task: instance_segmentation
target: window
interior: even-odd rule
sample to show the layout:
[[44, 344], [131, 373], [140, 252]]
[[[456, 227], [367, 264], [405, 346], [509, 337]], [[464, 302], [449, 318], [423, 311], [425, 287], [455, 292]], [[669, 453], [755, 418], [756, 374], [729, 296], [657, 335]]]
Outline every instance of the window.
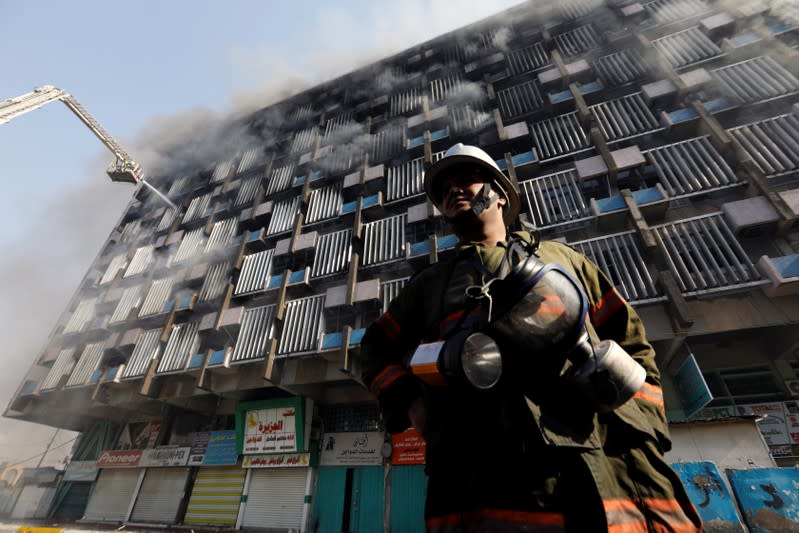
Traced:
[[184, 369], [191, 355], [197, 352], [199, 348], [199, 323], [186, 323], [173, 326], [162, 357], [155, 372], [160, 373], [179, 371]]
[[325, 432], [329, 433], [340, 432], [352, 432], [375, 431], [380, 430], [380, 417], [379, 412], [375, 403], [369, 403], [366, 404], [332, 405], [322, 406], [320, 409]]
[[405, 229], [407, 218], [406, 214], [399, 215], [364, 224], [362, 233], [364, 245], [364, 250], [362, 260], [364, 266], [373, 265], [404, 258], [406, 241], [405, 234]]
[[759, 285], [760, 275], [743, 249], [727, 225], [720, 212], [708, 215], [652, 227], [669, 265], [677, 280], [684, 294], [696, 294], [702, 291], [719, 291], [744, 285]]
[[592, 216], [589, 206], [583, 195], [577, 175], [574, 170], [566, 170], [528, 180], [520, 183], [521, 191], [531, 217], [537, 227], [542, 228], [586, 219]]
[[424, 167], [423, 162], [423, 158], [417, 158], [403, 164], [395, 166], [389, 167], [386, 172], [386, 197], [387, 201], [392, 201], [421, 194], [424, 192], [423, 187]]
[[637, 243], [635, 232], [625, 232], [594, 239], [570, 243], [578, 250], [589, 258], [608, 276], [627, 300], [633, 303], [663, 299], [660, 291], [651, 275]]
[[576, 111], [544, 120], [531, 122], [530, 131], [534, 141], [534, 146], [541, 161], [551, 159], [583, 150], [590, 146], [590, 139], [580, 123]]
[[335, 274], [346, 270], [350, 262], [352, 246], [352, 229], [348, 229], [320, 236], [319, 240], [316, 246], [311, 273], [311, 277], [317, 277]]
[[285, 316], [277, 353], [282, 355], [307, 352], [316, 350], [321, 334], [325, 329], [323, 310], [325, 296], [323, 294], [294, 300], [286, 301]]
[[269, 340], [272, 336], [272, 327], [276, 309], [276, 305], [269, 305], [245, 310], [233, 353], [231, 357], [231, 362], [240, 362], [263, 358], [265, 356]]
[[738, 185], [739, 181], [735, 174], [724, 159], [715, 149], [707, 136], [704, 136], [663, 146], [642, 152], [653, 167], [669, 197], [675, 197], [698, 194], [711, 190]]

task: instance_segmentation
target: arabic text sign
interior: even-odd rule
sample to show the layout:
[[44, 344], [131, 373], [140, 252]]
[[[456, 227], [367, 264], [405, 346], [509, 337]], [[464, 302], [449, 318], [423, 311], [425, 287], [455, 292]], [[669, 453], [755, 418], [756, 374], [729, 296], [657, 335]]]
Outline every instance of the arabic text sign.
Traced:
[[285, 452], [297, 452], [297, 444], [296, 411], [294, 407], [281, 407], [247, 411], [246, 422], [244, 433], [243, 454]]
[[792, 443], [795, 444], [799, 444], [799, 401], [788, 401], [784, 403], [786, 419], [786, 423]]
[[396, 465], [425, 464], [425, 459], [426, 444], [423, 437], [412, 428], [401, 433], [392, 435], [392, 451], [391, 464]]
[[98, 468], [130, 468], [138, 466], [141, 458], [143, 450], [138, 449], [136, 450], [107, 450], [102, 452], [96, 464]]
[[355, 432], [353, 433], [325, 433], [320, 458], [320, 465], [330, 466], [345, 465], [382, 465], [382, 459], [381, 451], [384, 439], [383, 432]]
[[195, 433], [191, 449], [189, 463], [191, 465], [212, 465], [216, 466], [229, 465], [235, 465], [238, 460], [238, 455], [236, 449], [235, 430], [223, 430], [221, 431], [199, 432]]
[[757, 423], [760, 430], [766, 442], [770, 446], [774, 446], [790, 444], [791, 440], [786, 422], [783, 403], [775, 402], [770, 403], [752, 404], [736, 406], [739, 415], [749, 415], [751, 414], [763, 416]]
[[160, 448], [143, 450], [139, 464], [142, 467], [158, 467], [185, 466], [188, 462], [190, 447], [177, 447], [175, 448]]
[[299, 467], [308, 467], [310, 464], [310, 453], [307, 452], [303, 453], [289, 453], [279, 454], [257, 455], [250, 455], [243, 458], [242, 468], [276, 468]]

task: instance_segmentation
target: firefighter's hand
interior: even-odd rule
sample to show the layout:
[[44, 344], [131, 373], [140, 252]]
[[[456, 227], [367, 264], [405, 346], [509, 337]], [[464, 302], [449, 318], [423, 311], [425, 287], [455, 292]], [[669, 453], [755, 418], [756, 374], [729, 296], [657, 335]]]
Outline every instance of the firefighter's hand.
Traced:
[[422, 434], [426, 423], [426, 408], [422, 397], [418, 397], [411, 405], [408, 409], [408, 416], [412, 426], [418, 433]]

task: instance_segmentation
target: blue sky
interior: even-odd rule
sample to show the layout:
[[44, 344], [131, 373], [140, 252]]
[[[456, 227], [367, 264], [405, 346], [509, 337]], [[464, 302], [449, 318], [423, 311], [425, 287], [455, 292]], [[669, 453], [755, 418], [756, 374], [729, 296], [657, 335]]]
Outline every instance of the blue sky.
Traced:
[[[17, 96], [49, 83], [72, 93], [139, 162], [146, 162], [148, 149], [187, 132], [186, 124], [199, 129], [206, 120], [267, 104], [287, 90], [310, 86], [517, 4], [518, 0], [404, 0], [400, 2], [349, 0], [325, 3], [306, 0], [278, 1], [126, 0], [111, 2], [95, 0], [29, 2], [0, 0], [0, 48], [4, 53], [0, 100]], [[63, 104], [56, 102], [0, 126], [0, 174], [5, 192], [0, 217], [0, 334], [4, 371], [0, 380], [0, 407], [5, 408], [95, 255], [119, 217], [133, 190], [132, 185], [110, 183], [103, 170], [113, 157]], [[33, 458], [28, 464], [35, 464], [54, 430], [0, 418], [0, 461]], [[64, 457], [75, 434], [61, 432], [54, 443], [63, 446], [47, 455], [44, 465], [54, 464]]]

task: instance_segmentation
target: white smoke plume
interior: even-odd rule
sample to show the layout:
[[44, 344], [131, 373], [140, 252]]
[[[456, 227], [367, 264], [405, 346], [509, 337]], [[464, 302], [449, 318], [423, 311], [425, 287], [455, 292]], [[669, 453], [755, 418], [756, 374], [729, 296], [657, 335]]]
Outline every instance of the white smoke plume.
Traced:
[[[273, 48], [232, 46], [228, 52], [238, 86], [226, 109], [195, 108], [149, 119], [135, 139], [119, 139], [162, 191], [170, 181], [198, 168], [210, 169], [219, 162], [231, 159], [249, 148], [262, 146], [284, 119], [283, 110], [264, 114], [255, 128], [240, 120], [243, 116], [324, 81], [464, 25], [493, 14], [515, 3], [502, 0], [456, 0], [449, 2], [414, 1], [373, 5], [364, 12], [350, 13], [332, 5], [319, 11], [302, 27], [308, 46], [296, 51]], [[4, 298], [0, 311], [6, 363], [0, 402], [7, 405], [33, 361], [41, 354], [49, 334], [128, 201], [133, 190], [127, 185], [109, 185], [104, 173], [108, 160], [108, 153], [98, 148], [98, 161], [87, 165], [85, 183], [54, 192], [38, 219], [32, 212], [32, 225], [20, 228], [20, 239], [3, 250], [0, 271]], [[0, 418], [0, 459], [21, 459], [35, 451], [30, 443], [47, 441], [53, 430]], [[382, 79], [383, 87], [406, 83], [405, 73]], [[352, 141], [359, 149], [369, 143], [359, 136]]]

